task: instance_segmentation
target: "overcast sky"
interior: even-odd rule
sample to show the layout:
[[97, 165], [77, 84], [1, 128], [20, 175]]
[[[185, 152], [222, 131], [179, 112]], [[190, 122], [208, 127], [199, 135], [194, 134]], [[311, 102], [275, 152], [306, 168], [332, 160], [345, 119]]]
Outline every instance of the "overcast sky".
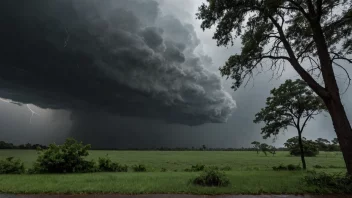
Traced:
[[[204, 144], [210, 147], [248, 147], [253, 140], [263, 141], [260, 134], [261, 125], [253, 123], [254, 115], [263, 107], [271, 89], [278, 86], [288, 78], [297, 78], [297, 74], [289, 66], [280, 79], [271, 79], [272, 72], [260, 74], [246, 86], [236, 91], [231, 90], [231, 81], [220, 77], [218, 69], [232, 55], [240, 52], [241, 46], [238, 39], [232, 47], [218, 47], [212, 38], [213, 30], [201, 31], [200, 22], [194, 17], [201, 0], [160, 0], [154, 1], [116, 0], [97, 3], [93, 0], [55, 0], [45, 3], [41, 0], [33, 0], [30, 5], [21, 4], [15, 0], [5, 5], [0, 6], [1, 17], [9, 20], [3, 27], [7, 30], [1, 34], [0, 97], [0, 139], [15, 143], [40, 143], [61, 142], [67, 137], [71, 136], [97, 147], [139, 148], [144, 147], [198, 147]], [[332, 139], [335, 135], [329, 115], [321, 115], [309, 123], [304, 132], [305, 137], [312, 139], [320, 137]], [[281, 134], [274, 143], [270, 140], [264, 140], [268, 143], [280, 146], [290, 137], [295, 136], [297, 132], [293, 128]], [[350, 89], [342, 96], [350, 118], [352, 94]], [[22, 104], [9, 103], [9, 99]]]

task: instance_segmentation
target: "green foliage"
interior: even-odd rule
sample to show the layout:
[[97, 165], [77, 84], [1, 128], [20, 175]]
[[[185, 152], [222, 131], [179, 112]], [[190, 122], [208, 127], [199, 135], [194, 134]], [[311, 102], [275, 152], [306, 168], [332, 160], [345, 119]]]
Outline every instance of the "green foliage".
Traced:
[[64, 173], [87, 172], [91, 172], [95, 170], [95, 165], [94, 161], [87, 161], [83, 158], [89, 155], [88, 150], [90, 147], [90, 145], [83, 145], [82, 143], [78, 143], [75, 139], [68, 138], [63, 145], [50, 144], [48, 149], [41, 152], [34, 166], [35, 172], [42, 173]]
[[[241, 37], [243, 47], [240, 54], [236, 54], [230, 57], [226, 63], [220, 70], [222, 75], [230, 77], [234, 80], [233, 88], [236, 89], [242, 85], [246, 78], [255, 76], [255, 72], [260, 73], [262, 68], [266, 66], [279, 75], [285, 66], [285, 63], [290, 63], [305, 81], [309, 81], [311, 85], [316, 91], [321, 93], [326, 92], [312, 77], [313, 73], [312, 70], [322, 70], [323, 76], [329, 72], [322, 69], [325, 65], [338, 64], [337, 60], [343, 60], [350, 61], [348, 55], [352, 53], [352, 21], [351, 16], [352, 10], [351, 1], [343, 0], [309, 1], [299, 1], [283, 0], [279, 1], [269, 0], [265, 1], [257, 0], [238, 0], [234, 1], [216, 0], [209, 0], [199, 7], [199, 12], [196, 14], [198, 19], [202, 20], [201, 29], [209, 29], [216, 25], [213, 39], [217, 40], [218, 46], [226, 46], [233, 43], [233, 39]], [[303, 67], [304, 61], [310, 61], [312, 67]], [[326, 51], [331, 57], [323, 57], [322, 51]], [[322, 66], [316, 62], [317, 56], [321, 61]]]
[[39, 149], [37, 148], [42, 149], [46, 149], [47, 147], [48, 146], [37, 144], [33, 144], [33, 145], [29, 143], [25, 144], [17, 145], [11, 144], [13, 143], [9, 143], [2, 141], [0, 141], [0, 149]]
[[285, 167], [283, 164], [278, 165], [280, 166], [274, 166], [272, 167], [274, 171], [288, 170], [286, 165]]
[[135, 172], [146, 172], [147, 171], [146, 166], [142, 164], [137, 164], [139, 165], [133, 165], [132, 168], [134, 171]]
[[199, 164], [195, 164], [197, 165], [192, 165], [191, 168], [188, 168], [184, 170], [187, 172], [194, 172], [203, 171], [205, 169], [205, 165]]
[[161, 172], [167, 172], [167, 169], [165, 168], [161, 168]]
[[331, 141], [334, 145], [338, 145], [339, 143], [338, 139], [336, 138], [335, 138]]
[[254, 141], [250, 143], [254, 146], [253, 147], [257, 152], [258, 155], [260, 150], [260, 145], [261, 143], [257, 141]]
[[329, 140], [321, 138], [319, 138], [316, 140], [315, 141], [318, 146], [320, 151], [340, 151], [340, 148], [338, 144], [337, 138], [333, 139], [331, 142], [331, 144]]
[[328, 190], [335, 193], [352, 193], [352, 178], [350, 175], [338, 173], [339, 174], [329, 174], [324, 172], [320, 172], [310, 171], [308, 175], [304, 177], [304, 180], [308, 185], [317, 187], [319, 191], [324, 191]]
[[13, 157], [9, 157], [4, 160], [0, 160], [0, 174], [21, 174], [25, 172], [25, 170], [24, 165], [22, 161], [18, 159], [14, 160]]
[[269, 137], [278, 135], [281, 129], [286, 130], [288, 126], [296, 127], [299, 133], [303, 133], [302, 132], [308, 121], [321, 112], [326, 108], [323, 102], [318, 96], [314, 94], [304, 81], [300, 80], [293, 81], [291, 80], [286, 80], [284, 84], [280, 85], [279, 88], [275, 88], [271, 90], [271, 96], [267, 98], [266, 105], [260, 112], [255, 115], [255, 123], [263, 122], [266, 124], [262, 129], [263, 138], [267, 138]]
[[[313, 157], [314, 157], [319, 154], [319, 148], [317, 144], [311, 140], [305, 140], [307, 139], [303, 137], [302, 140], [303, 146], [304, 156]], [[298, 136], [297, 136], [287, 140], [284, 144], [289, 150], [291, 155], [298, 156], [300, 156], [301, 152], [299, 147]]]
[[266, 157], [267, 155], [268, 150], [269, 152], [269, 145], [265, 143], [261, 143], [263, 144], [260, 144], [260, 149], [265, 155]]
[[15, 146], [11, 143], [7, 143], [3, 141], [0, 141], [0, 149], [13, 149]]
[[219, 186], [217, 187], [224, 186], [228, 186], [230, 183], [229, 179], [226, 177], [225, 173], [215, 169], [207, 169], [199, 176], [192, 180], [192, 183], [196, 185], [207, 186]]
[[301, 170], [302, 169], [300, 165], [296, 165], [290, 164], [286, 166], [282, 164], [278, 165], [280, 166], [274, 166], [271, 168], [275, 171], [286, 171], [286, 170], [290, 171], [294, 171]]
[[326, 168], [324, 166], [318, 165], [314, 165], [313, 168], [318, 169]]
[[112, 160], [106, 156], [106, 157], [99, 158], [98, 163], [98, 167], [100, 171], [107, 172], [127, 172], [128, 170], [128, 166], [126, 165], [121, 165], [118, 163], [110, 161]]
[[328, 149], [328, 147], [330, 143], [330, 141], [326, 139], [320, 138], [319, 138], [316, 140], [315, 141], [317, 144], [320, 151], [327, 151]]
[[287, 164], [287, 168], [289, 171], [293, 171], [299, 170], [303, 169], [299, 166], [301, 165], [297, 165], [289, 164], [288, 166]]
[[276, 147], [269, 145], [268, 148], [268, 152], [272, 154], [274, 156], [276, 153], [276, 149], [277, 151]]

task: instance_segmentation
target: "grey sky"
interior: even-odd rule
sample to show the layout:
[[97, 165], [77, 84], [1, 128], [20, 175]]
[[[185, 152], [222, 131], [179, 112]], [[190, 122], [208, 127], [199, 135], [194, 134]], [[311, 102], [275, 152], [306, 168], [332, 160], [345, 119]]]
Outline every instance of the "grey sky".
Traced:
[[[122, 106], [115, 105], [115, 101], [108, 100], [99, 102], [98, 108], [93, 110], [82, 104], [77, 97], [72, 97], [68, 93], [62, 94], [59, 104], [51, 95], [50, 100], [44, 99], [46, 95], [34, 96], [27, 91], [17, 87], [16, 90], [21, 90], [14, 99], [24, 102], [29, 101], [45, 108], [55, 107], [55, 109], [65, 108], [67, 111], [52, 110], [31, 106], [40, 115], [32, 117], [32, 123], [29, 123], [31, 113], [25, 105], [21, 106], [0, 102], [0, 139], [17, 143], [33, 142], [44, 143], [56, 141], [61, 143], [65, 137], [72, 136], [98, 147], [120, 147], [124, 148], [143, 147], [188, 147], [206, 145], [210, 147], [247, 147], [251, 141], [257, 140], [263, 141], [260, 134], [260, 125], [253, 123], [254, 115], [263, 107], [271, 89], [278, 86], [287, 78], [297, 78], [296, 74], [292, 69], [288, 68], [281, 78], [269, 81], [272, 75], [271, 71], [259, 75], [245, 87], [241, 88], [235, 92], [230, 89], [231, 80], [221, 79], [223, 87], [219, 93], [209, 85], [217, 82], [217, 78], [209, 78], [212, 74], [207, 72], [203, 78], [215, 80], [208, 84], [195, 81], [179, 78], [174, 81], [170, 77], [178, 70], [170, 70], [169, 76], [164, 73], [154, 73], [155, 76], [142, 76], [146, 69], [135, 67], [136, 71], [140, 71], [141, 80], [132, 86], [141, 91], [152, 88], [142, 86], [155, 79], [161, 90], [171, 87], [166, 82], [187, 82], [194, 87], [202, 87], [209, 90], [207, 95], [190, 95], [188, 101], [172, 108], [165, 108], [152, 100], [148, 99], [151, 95], [139, 99], [128, 89], [124, 89], [121, 99], [116, 101]], [[160, 15], [144, 15], [140, 12], [138, 17], [144, 19], [143, 24], [151, 25], [156, 18], [158, 26], [164, 29], [164, 37], [166, 48], [174, 50], [166, 41], [175, 42], [188, 46], [187, 49], [193, 49], [190, 55], [176, 57], [175, 51], [169, 51], [163, 55], [174, 62], [190, 59], [194, 56], [200, 58], [201, 63], [194, 64], [190, 62], [190, 75], [203, 67], [219, 76], [218, 68], [223, 65], [230, 55], [240, 52], [240, 41], [236, 40], [234, 47], [217, 47], [215, 42], [212, 38], [212, 29], [204, 32], [200, 29], [200, 21], [195, 20], [195, 13], [202, 0], [159, 0]], [[321, 116], [310, 122], [304, 133], [308, 139], [320, 137], [331, 139], [335, 136], [329, 116]], [[99, 107], [103, 102], [107, 102], [106, 107], [120, 109], [124, 106], [133, 104], [142, 112], [137, 119], [128, 107], [121, 115], [116, 115], [114, 111], [108, 112]], [[173, 26], [167, 27], [173, 20], [175, 25], [178, 20], [183, 24], [190, 23], [194, 29], [184, 29], [185, 34], [191, 35], [195, 33], [191, 40], [182, 40], [189, 37], [182, 37], [182, 32], [174, 34], [172, 30]], [[237, 107], [231, 114], [226, 105], [232, 103], [222, 103], [222, 98], [227, 98], [226, 91], [236, 101]], [[294, 130], [290, 129], [278, 137], [274, 144], [280, 146], [287, 138], [297, 135]], [[349, 101], [351, 101], [351, 90], [348, 90], [343, 99], [350, 118], [351, 114]], [[145, 38], [156, 38], [158, 29], [146, 29], [143, 34]], [[207, 111], [200, 111], [208, 108], [212, 99], [219, 101], [216, 107]], [[218, 114], [214, 117], [209, 116], [209, 112], [218, 108], [222, 109], [223, 114]], [[156, 39], [147, 44], [156, 52], [159, 45]], [[123, 102], [129, 97], [143, 101], [145, 103], [130, 103]], [[171, 97], [163, 94], [153, 95], [162, 102]], [[208, 123], [199, 125], [196, 123], [213, 122], [229, 117], [226, 123]], [[185, 117], [186, 113], [189, 109], [196, 112], [195, 116]], [[98, 26], [94, 30], [98, 35], [103, 26], [97, 21]], [[4, 96], [9, 96], [5, 90], [14, 87], [0, 87]], [[159, 114], [150, 114], [154, 109], [159, 109]], [[118, 78], [122, 78], [133, 74], [128, 72]], [[101, 100], [101, 98], [91, 98], [88, 102]], [[141, 51], [138, 59], [142, 59], [145, 53]], [[196, 48], [196, 42], [195, 34], [200, 43]], [[104, 95], [110, 97], [109, 93], [99, 92]], [[169, 18], [165, 15], [172, 15], [175, 19]], [[209, 58], [205, 58], [210, 57], [213, 63], [209, 65]], [[19, 93], [27, 97], [18, 97]], [[194, 105], [186, 109], [187, 104]], [[136, 30], [128, 29], [129, 33]], [[180, 89], [175, 94], [184, 91]], [[178, 36], [179, 40], [172, 40]], [[265, 142], [272, 143], [271, 139]], [[154, 9], [153, 4], [149, 9]], [[82, 11], [82, 15], [88, 14]], [[126, 77], [126, 83], [130, 79]], [[102, 10], [107, 9], [101, 6]], [[158, 77], [166, 76], [162, 79]], [[166, 117], [166, 122], [162, 120]], [[123, 79], [120, 83], [124, 84]], [[178, 116], [169, 116], [173, 114]], [[186, 94], [182, 95], [187, 98]], [[140, 44], [136, 42], [136, 46]]]

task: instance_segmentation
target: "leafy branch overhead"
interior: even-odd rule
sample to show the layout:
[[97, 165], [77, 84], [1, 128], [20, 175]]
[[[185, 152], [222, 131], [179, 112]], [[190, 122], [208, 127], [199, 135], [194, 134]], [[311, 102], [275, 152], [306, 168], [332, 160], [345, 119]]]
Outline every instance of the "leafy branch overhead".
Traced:
[[[217, 40], [218, 46], [226, 46], [233, 43], [234, 39], [241, 36], [242, 44], [243, 45], [241, 53], [231, 56], [224, 66], [220, 70], [223, 76], [228, 76], [235, 80], [233, 87], [235, 89], [239, 87], [245, 80], [253, 76], [253, 72], [258, 72], [265, 67], [268, 67], [276, 72], [280, 76], [285, 68], [285, 63], [289, 62], [298, 73], [318, 95], [323, 96], [329, 95], [326, 91], [313, 77], [319, 77], [323, 73], [324, 81], [328, 80], [329, 76], [324, 76], [330, 66], [323, 65], [331, 62], [336, 66], [344, 69], [339, 61], [347, 61], [347, 63], [352, 63], [352, 58], [349, 56], [352, 52], [352, 15], [351, 0], [235, 0], [231, 1], [225, 0], [206, 0], [209, 2], [199, 7], [199, 13], [197, 13], [197, 18], [202, 20], [201, 28], [207, 29], [214, 25], [218, 26], [213, 38]], [[330, 57], [330, 61], [324, 62], [324, 54], [323, 49], [329, 49], [326, 53]], [[320, 37], [325, 37], [326, 42], [319, 42]], [[349, 74], [346, 72], [348, 78], [350, 82]]]
[[263, 122], [266, 124], [262, 129], [262, 133], [264, 138], [278, 135], [281, 129], [285, 129], [289, 126], [295, 127], [301, 134], [308, 121], [326, 109], [322, 99], [315, 94], [313, 92], [307, 85], [304, 81], [300, 80], [287, 80], [278, 88], [274, 88], [271, 92], [271, 96], [267, 98], [266, 107], [261, 109], [261, 111], [255, 115], [255, 123]]

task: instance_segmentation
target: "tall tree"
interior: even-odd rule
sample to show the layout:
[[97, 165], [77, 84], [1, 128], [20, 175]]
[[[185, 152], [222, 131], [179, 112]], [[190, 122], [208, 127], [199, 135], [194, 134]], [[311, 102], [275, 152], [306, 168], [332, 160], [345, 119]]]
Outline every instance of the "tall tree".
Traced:
[[257, 141], [254, 141], [250, 144], [252, 144], [254, 149], [256, 149], [258, 155], [259, 153], [261, 143]]
[[260, 149], [265, 155], [266, 157], [267, 155], [267, 153], [270, 149], [269, 145], [265, 143], [261, 143], [260, 145]]
[[261, 111], [255, 115], [255, 123], [263, 122], [266, 124], [262, 129], [263, 138], [265, 138], [278, 135], [281, 129], [286, 130], [289, 125], [297, 129], [300, 150], [303, 169], [306, 169], [306, 163], [304, 157], [302, 138], [302, 133], [309, 120], [313, 118], [324, 110], [325, 106], [323, 102], [307, 85], [304, 81], [298, 79], [294, 81], [288, 79], [280, 86], [271, 90], [271, 96], [267, 98], [266, 107], [261, 109]]
[[[235, 80], [233, 88], [237, 88], [247, 79], [253, 77], [254, 73], [265, 67], [269, 68], [275, 71], [281, 71], [285, 69], [285, 63], [289, 63], [292, 67], [314, 92], [322, 98], [329, 112], [342, 150], [348, 173], [352, 175], [352, 130], [340, 97], [340, 92], [337, 84], [333, 66], [339, 67], [346, 71], [339, 61], [344, 61], [352, 63], [350, 56], [352, 52], [352, 0], [207, 0], [207, 2], [200, 6], [196, 17], [202, 21], [201, 28], [206, 29], [216, 25], [217, 27], [213, 37], [219, 46], [233, 44], [233, 39], [241, 36], [243, 48], [240, 54], [233, 55], [220, 70], [223, 75], [230, 77]], [[317, 82], [321, 76], [323, 83]]]

